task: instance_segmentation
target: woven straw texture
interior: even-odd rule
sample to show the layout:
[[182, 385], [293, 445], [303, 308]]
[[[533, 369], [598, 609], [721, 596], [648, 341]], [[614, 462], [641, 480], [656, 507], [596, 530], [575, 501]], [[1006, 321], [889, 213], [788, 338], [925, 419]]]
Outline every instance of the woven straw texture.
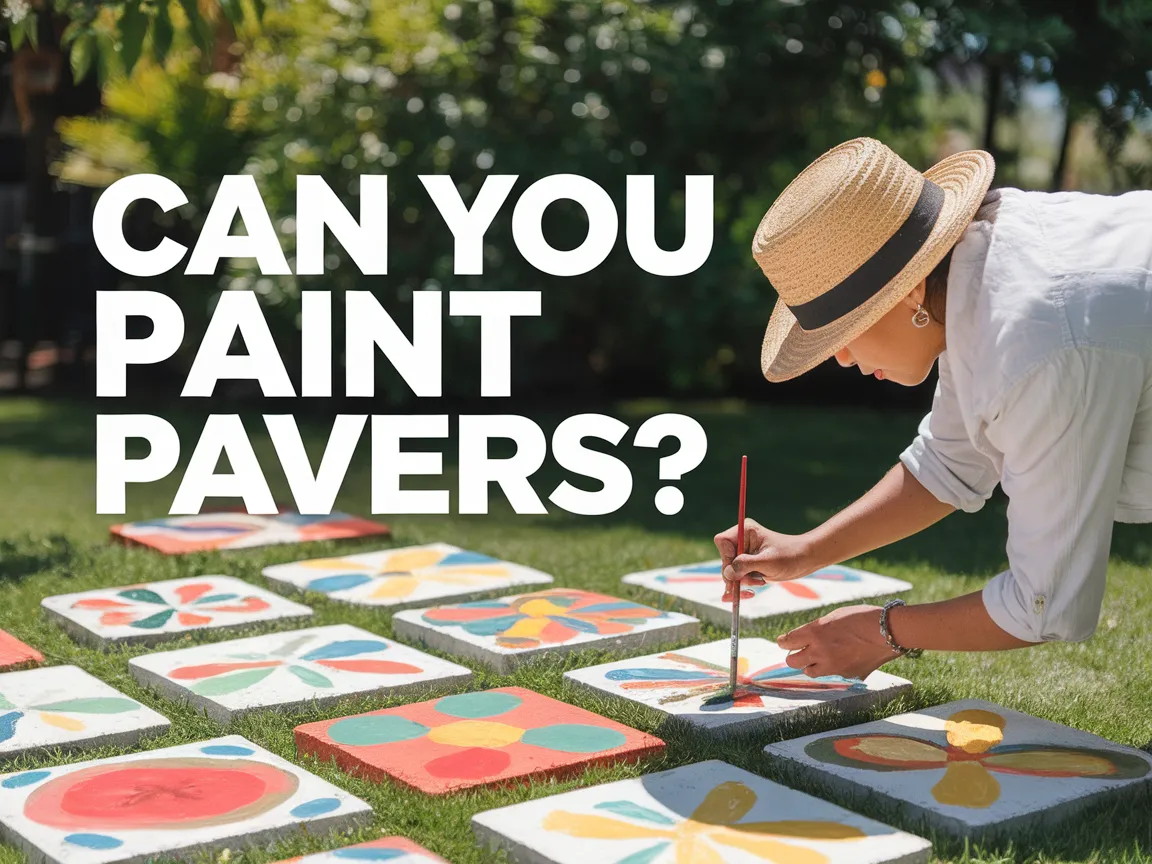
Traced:
[[[880, 141], [861, 137], [838, 146], [817, 159], [786, 188], [762, 219], [752, 243], [753, 256], [780, 296], [763, 341], [761, 364], [766, 379], [776, 382], [794, 378], [824, 362], [873, 325], [910, 293], [930, 272], [959, 239], [979, 207], [994, 175], [993, 157], [982, 151], [967, 151], [948, 157], [921, 175]], [[944, 202], [930, 237], [897, 276], [870, 299], [840, 319], [810, 332], [802, 330], [786, 304], [803, 304], [837, 285], [877, 252], [904, 222], [917, 202], [925, 176], [944, 190]]]

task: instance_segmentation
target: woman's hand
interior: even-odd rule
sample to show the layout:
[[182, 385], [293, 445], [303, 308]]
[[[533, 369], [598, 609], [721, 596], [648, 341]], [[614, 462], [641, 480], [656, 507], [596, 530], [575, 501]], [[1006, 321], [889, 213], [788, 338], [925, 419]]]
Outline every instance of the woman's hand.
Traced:
[[[745, 554], [736, 555], [737, 525], [715, 536], [714, 541], [722, 560], [725, 585], [722, 602], [732, 602], [736, 584], [763, 585], [770, 581], [786, 581], [799, 578], [817, 569], [819, 565], [810, 562], [808, 545], [802, 537], [777, 533], [764, 528], [752, 519], [746, 519], [744, 535]], [[741, 590], [741, 598], [746, 599], [754, 595], [750, 590]]]
[[888, 646], [880, 630], [880, 606], [857, 605], [837, 609], [820, 618], [779, 637], [777, 642], [780, 647], [791, 651], [786, 661], [790, 667], [801, 670], [810, 677], [837, 675], [848, 678], [864, 678], [885, 663], [900, 656]]

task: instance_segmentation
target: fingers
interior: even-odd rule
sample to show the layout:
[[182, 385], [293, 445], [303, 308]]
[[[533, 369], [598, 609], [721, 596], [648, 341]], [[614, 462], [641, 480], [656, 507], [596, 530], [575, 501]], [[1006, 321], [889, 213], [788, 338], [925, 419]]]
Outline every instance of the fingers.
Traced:
[[814, 624], [817, 622], [811, 622], [778, 637], [777, 643], [780, 648], [791, 651], [805, 648], [814, 642]]
[[785, 661], [788, 666], [794, 669], [802, 670], [812, 663], [812, 654], [809, 648], [805, 647], [791, 653], [787, 656]]
[[[722, 598], [722, 602], [734, 602], [736, 582], [725, 582], [724, 592]], [[742, 601], [751, 599], [755, 596], [755, 592], [749, 588], [741, 587], [740, 596]]]
[[[738, 530], [738, 526], [733, 526], [714, 536], [714, 543], [721, 557], [724, 566], [728, 566], [737, 555], [736, 545]], [[745, 534], [745, 548], [758, 548], [759, 544], [753, 541], [760, 526], [754, 520], [745, 518], [744, 522]]]

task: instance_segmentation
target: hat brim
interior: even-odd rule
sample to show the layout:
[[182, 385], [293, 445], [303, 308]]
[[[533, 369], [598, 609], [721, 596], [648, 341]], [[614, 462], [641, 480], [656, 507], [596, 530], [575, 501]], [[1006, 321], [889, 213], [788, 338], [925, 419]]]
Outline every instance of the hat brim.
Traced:
[[809, 331], [803, 330], [786, 304], [778, 300], [769, 321], [762, 346], [761, 365], [764, 376], [771, 382], [782, 382], [799, 376], [827, 360], [871, 327], [890, 311], [924, 279], [958, 241], [981, 205], [993, 178], [995, 162], [989, 153], [976, 150], [962, 152], [946, 158], [925, 172], [924, 176], [942, 188], [944, 201], [933, 231], [920, 249], [897, 276], [875, 295], [851, 313], [821, 328]]

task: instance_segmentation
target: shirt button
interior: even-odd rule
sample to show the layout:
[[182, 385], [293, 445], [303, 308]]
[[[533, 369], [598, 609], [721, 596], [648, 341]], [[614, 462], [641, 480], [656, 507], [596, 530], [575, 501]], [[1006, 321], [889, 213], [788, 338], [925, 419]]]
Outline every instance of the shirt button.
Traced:
[[1034, 598], [1033, 608], [1035, 614], [1040, 614], [1043, 612], [1045, 604], [1045, 595], [1035, 595]]

